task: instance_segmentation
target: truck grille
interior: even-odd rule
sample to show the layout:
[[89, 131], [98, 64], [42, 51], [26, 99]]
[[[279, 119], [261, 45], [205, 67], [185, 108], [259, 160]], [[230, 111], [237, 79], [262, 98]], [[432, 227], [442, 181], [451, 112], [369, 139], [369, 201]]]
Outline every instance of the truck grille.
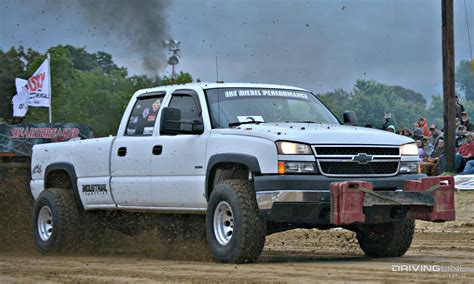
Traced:
[[399, 147], [378, 147], [374, 148], [366, 147], [315, 147], [317, 155], [356, 155], [360, 153], [364, 153], [368, 155], [374, 155], [395, 156], [399, 156]]
[[329, 176], [345, 177], [344, 176], [350, 177], [385, 176], [392, 176], [398, 173], [400, 158], [400, 152], [399, 147], [381, 146], [340, 145], [328, 146], [314, 146], [316, 160], [321, 174]]
[[399, 165], [398, 161], [392, 162], [370, 162], [366, 164], [361, 164], [354, 162], [348, 161], [350, 162], [320, 162], [320, 167], [323, 174], [330, 175], [389, 175], [396, 174]]

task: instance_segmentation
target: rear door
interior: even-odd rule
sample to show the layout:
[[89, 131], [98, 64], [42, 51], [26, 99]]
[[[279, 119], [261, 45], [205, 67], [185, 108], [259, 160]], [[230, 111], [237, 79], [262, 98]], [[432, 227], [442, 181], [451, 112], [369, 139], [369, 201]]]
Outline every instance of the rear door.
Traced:
[[165, 93], [159, 93], [157, 94], [143, 94], [138, 97], [128, 119], [127, 125], [122, 136], [118, 136], [113, 145], [111, 155], [111, 186], [115, 202], [120, 207], [147, 207], [152, 206], [150, 186], [150, 161], [152, 153], [153, 132]]

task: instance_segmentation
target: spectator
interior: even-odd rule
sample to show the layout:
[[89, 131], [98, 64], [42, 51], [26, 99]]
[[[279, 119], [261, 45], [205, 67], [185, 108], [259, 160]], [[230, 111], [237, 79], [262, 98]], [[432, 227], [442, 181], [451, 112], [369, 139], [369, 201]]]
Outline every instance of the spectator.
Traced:
[[438, 145], [435, 149], [427, 159], [426, 161], [421, 163], [421, 168], [422, 172], [428, 175], [434, 176], [439, 175], [439, 173], [444, 171], [444, 164], [442, 160], [443, 160], [444, 152], [444, 141], [442, 137], [441, 136], [438, 140]]
[[431, 134], [428, 128], [427, 122], [425, 118], [421, 117], [420, 119], [419, 117], [418, 123], [419, 127], [423, 130], [423, 136], [429, 136], [427, 137], [431, 136]]
[[403, 128], [401, 132], [401, 135], [409, 137], [413, 137], [413, 133], [407, 128]]
[[426, 156], [426, 152], [423, 140], [416, 140], [416, 142], [418, 149], [418, 153], [419, 159], [420, 161], [424, 161], [427, 155]]
[[455, 133], [456, 137], [456, 148], [460, 147], [461, 146], [467, 142], [465, 134], [466, 134], [466, 129], [464, 125], [459, 125], [457, 128]]
[[413, 128], [413, 139], [418, 140], [424, 139], [423, 138], [423, 130], [420, 128], [418, 123], [414, 123]]
[[471, 159], [474, 157], [474, 144], [472, 134], [468, 131], [465, 136], [466, 136], [466, 143], [461, 146], [455, 156], [455, 162], [456, 172], [461, 172], [464, 168], [465, 164]]
[[364, 127], [367, 128], [373, 128], [372, 124], [368, 123], [367, 124], [366, 123]]
[[461, 119], [462, 125], [464, 125], [466, 127], [467, 131], [474, 131], [474, 125], [469, 121], [469, 117], [467, 112], [462, 112]]
[[386, 129], [386, 131], [388, 131], [394, 133], [395, 133], [395, 127], [393, 125], [389, 125]]
[[463, 173], [466, 174], [474, 174], [474, 160], [471, 160], [467, 162], [464, 168]]
[[442, 137], [442, 132], [438, 130], [435, 124], [431, 124], [430, 127], [431, 134], [428, 143], [433, 146], [434, 149], [436, 149], [438, 144], [438, 140]]

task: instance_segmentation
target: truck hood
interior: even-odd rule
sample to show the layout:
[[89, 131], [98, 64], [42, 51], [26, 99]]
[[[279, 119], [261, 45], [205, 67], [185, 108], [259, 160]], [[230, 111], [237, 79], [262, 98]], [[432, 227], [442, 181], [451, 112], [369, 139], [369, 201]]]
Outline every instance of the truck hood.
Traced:
[[386, 131], [362, 127], [329, 124], [309, 123], [263, 123], [258, 125], [251, 124], [247, 125], [242, 125], [232, 129], [220, 129], [221, 134], [236, 135], [241, 135], [258, 137], [275, 141], [279, 140], [300, 142], [310, 144], [336, 144], [340, 145], [344, 144], [365, 145], [399, 145], [414, 142], [413, 139]]

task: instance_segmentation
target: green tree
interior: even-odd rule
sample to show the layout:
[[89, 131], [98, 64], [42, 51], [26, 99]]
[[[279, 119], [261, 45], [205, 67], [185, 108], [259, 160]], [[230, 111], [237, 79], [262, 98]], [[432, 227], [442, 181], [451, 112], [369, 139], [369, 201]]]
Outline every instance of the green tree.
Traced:
[[171, 77], [164, 76], [162, 80], [161, 81], [161, 85], [181, 84], [182, 84], [194, 82], [193, 81], [191, 74], [187, 73], [181, 71], [177, 76], [175, 81], [173, 82], [172, 83]]
[[392, 113], [392, 118], [390, 124], [400, 128], [406, 127], [411, 128], [414, 121], [425, 113], [426, 101], [421, 94], [409, 89], [399, 86], [390, 86], [373, 81], [361, 80], [357, 80], [353, 90], [349, 92], [340, 89], [317, 96], [336, 114], [341, 121], [343, 112], [347, 110], [351, 110], [355, 112], [359, 119], [359, 124], [364, 125], [368, 123], [372, 124], [374, 127], [381, 128], [384, 122], [384, 113]]
[[441, 96], [437, 95], [433, 95], [432, 98], [431, 102], [426, 111], [426, 117], [428, 124], [435, 124], [440, 129], [442, 129], [444, 124], [443, 111], [443, 101]]
[[455, 77], [456, 83], [458, 90], [462, 92], [467, 100], [473, 101], [474, 99], [474, 74], [472, 70], [471, 64], [470, 62], [462, 59], [456, 69], [456, 75]]
[[335, 91], [322, 94], [318, 94], [317, 96], [329, 109], [340, 121], [343, 121], [343, 112], [348, 110], [352, 110], [352, 106], [350, 104], [352, 100], [352, 93], [344, 91], [343, 89], [336, 89]]

